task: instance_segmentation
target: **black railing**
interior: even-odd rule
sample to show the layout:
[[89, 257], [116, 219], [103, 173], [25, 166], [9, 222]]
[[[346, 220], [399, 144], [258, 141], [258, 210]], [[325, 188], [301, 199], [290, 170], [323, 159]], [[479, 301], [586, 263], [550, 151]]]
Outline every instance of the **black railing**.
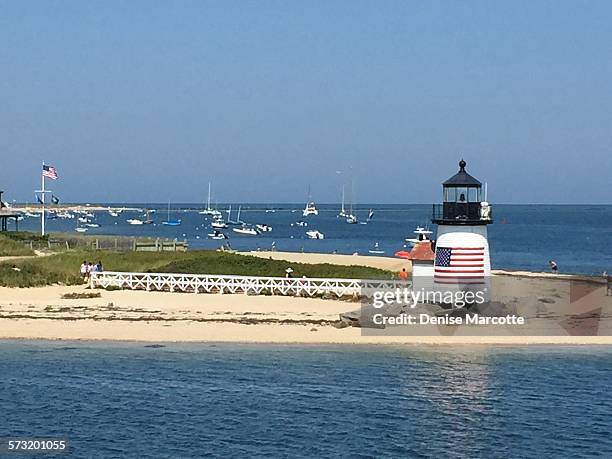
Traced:
[[439, 224], [467, 224], [472, 225], [487, 224], [492, 222], [492, 210], [490, 206], [488, 208], [488, 214], [484, 212], [479, 202], [446, 202], [441, 204], [433, 204], [432, 215], [432, 222]]

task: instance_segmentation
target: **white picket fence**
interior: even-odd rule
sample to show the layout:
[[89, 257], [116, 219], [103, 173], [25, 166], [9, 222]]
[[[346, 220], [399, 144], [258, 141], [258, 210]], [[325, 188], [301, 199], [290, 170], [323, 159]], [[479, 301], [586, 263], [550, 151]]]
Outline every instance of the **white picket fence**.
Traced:
[[231, 294], [241, 293], [257, 295], [261, 294], [318, 297], [324, 294], [331, 294], [341, 297], [347, 296], [368, 297], [376, 291], [410, 287], [410, 283], [406, 281], [392, 280], [366, 280], [315, 278], [298, 278], [216, 275], [181, 274], [159, 273], [136, 273], [104, 271], [106, 272], [92, 273], [90, 281], [91, 288], [100, 288], [115, 287], [123, 289], [137, 290], [194, 293], [208, 293]]

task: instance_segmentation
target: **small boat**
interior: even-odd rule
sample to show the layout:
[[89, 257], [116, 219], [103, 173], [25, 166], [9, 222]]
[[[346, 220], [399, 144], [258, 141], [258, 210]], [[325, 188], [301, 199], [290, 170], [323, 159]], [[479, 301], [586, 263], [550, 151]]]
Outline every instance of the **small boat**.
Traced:
[[96, 223], [86, 223], [85, 226], [91, 228], [96, 228], [100, 227], [100, 224]]
[[348, 214], [346, 218], [346, 223], [351, 224], [357, 224], [358, 222], [358, 220], [356, 216], [352, 214]]
[[303, 211], [303, 216], [305, 217], [313, 215], [318, 215], [318, 211], [313, 201], [307, 203], [305, 208]]
[[266, 208], [265, 213], [274, 213], [277, 211], [274, 209], [267, 209]]
[[85, 217], [79, 217], [78, 220], [78, 222], [83, 223], [88, 223], [90, 222], [89, 218]]
[[309, 186], [308, 193], [308, 200], [305, 207], [303, 211], [303, 216], [305, 217], [313, 215], [318, 215], [318, 211], [312, 199], [310, 192], [310, 188]]
[[167, 218], [167, 220], [162, 222], [162, 225], [171, 226], [177, 226], [181, 225], [181, 219], [175, 220], [170, 220], [170, 203], [168, 203]]
[[273, 228], [269, 225], [265, 224], [256, 224], [256, 228], [261, 232], [271, 232]]
[[27, 212], [24, 215], [27, 217], [31, 217], [35, 218], [40, 217], [40, 214], [37, 213]]
[[417, 244], [421, 242], [425, 242], [430, 241], [429, 236], [434, 232], [425, 228], [418, 226], [414, 232], [417, 236], [414, 238], [406, 238], [404, 242], [410, 243], [411, 246], [415, 246]]
[[88, 230], [88, 228], [82, 227], [78, 227], [74, 230], [81, 233], [87, 232]]
[[129, 219], [127, 220], [126, 220], [128, 224], [133, 225], [143, 225], [144, 223], [145, 222], [139, 219]]
[[118, 217], [119, 215], [119, 213], [115, 211], [109, 211], [109, 215], [113, 217]]
[[208, 236], [211, 239], [218, 240], [229, 239], [229, 237], [225, 234], [219, 231], [214, 231], [213, 233], [209, 233]]
[[219, 219], [216, 219], [211, 222], [211, 227], [214, 228], [223, 229], [228, 227], [228, 226], [223, 220]]
[[379, 243], [377, 242], [376, 242], [373, 248], [368, 251], [371, 254], [384, 254], [385, 252], [385, 251], [380, 249], [379, 247]]
[[252, 227], [247, 226], [243, 226], [241, 227], [233, 228], [233, 231], [239, 234], [248, 235], [256, 235], [260, 234], [258, 230]]
[[315, 239], [319, 240], [320, 239], [324, 239], [324, 234], [320, 232], [317, 230], [308, 230], [310, 231], [306, 231], [306, 234], [309, 239]]
[[296, 221], [296, 226], [305, 227], [309, 226], [308, 225], [308, 223], [303, 221], [298, 221], [297, 223]]

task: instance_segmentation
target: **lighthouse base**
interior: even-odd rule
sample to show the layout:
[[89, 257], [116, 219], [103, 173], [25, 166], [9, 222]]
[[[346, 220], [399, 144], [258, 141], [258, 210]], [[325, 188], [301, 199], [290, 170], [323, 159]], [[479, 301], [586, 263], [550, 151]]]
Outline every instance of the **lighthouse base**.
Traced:
[[437, 234], [434, 269], [434, 288], [439, 297], [443, 298], [443, 303], [461, 307], [472, 304], [481, 304], [489, 302], [491, 297], [491, 268], [486, 225], [470, 226], [439, 225]]

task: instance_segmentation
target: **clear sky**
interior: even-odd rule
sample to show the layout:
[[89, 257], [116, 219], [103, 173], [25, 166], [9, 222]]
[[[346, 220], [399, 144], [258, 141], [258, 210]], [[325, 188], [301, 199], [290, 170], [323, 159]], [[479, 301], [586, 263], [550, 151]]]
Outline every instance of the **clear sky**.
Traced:
[[303, 202], [310, 183], [316, 202], [339, 202], [342, 182], [354, 175], [357, 202], [428, 203], [441, 199], [440, 182], [456, 172], [458, 158], [465, 157], [470, 173], [488, 183], [490, 201], [509, 203], [611, 203], [612, 195], [612, 2], [608, 1], [325, 1], [163, 1], [0, 0], [0, 187], [8, 191], [6, 198], [33, 201], [43, 159], [57, 168], [62, 179], [52, 185], [63, 201], [97, 201], [196, 202], [205, 199], [208, 180], [213, 180], [214, 197], [221, 202]]

